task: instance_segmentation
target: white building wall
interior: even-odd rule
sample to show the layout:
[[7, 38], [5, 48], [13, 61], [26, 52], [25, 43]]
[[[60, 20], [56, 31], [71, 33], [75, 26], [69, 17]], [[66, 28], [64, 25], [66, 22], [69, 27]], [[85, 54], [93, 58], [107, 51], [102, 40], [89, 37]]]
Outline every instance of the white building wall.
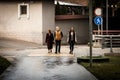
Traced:
[[40, 2], [32, 3], [28, 4], [30, 5], [29, 12], [30, 10], [30, 17], [29, 19], [25, 18], [18, 19], [18, 4], [20, 3], [13, 2], [15, 3], [10, 2], [6, 3], [8, 2], [2, 3], [4, 2], [0, 2], [0, 37], [10, 38], [15, 39], [23, 40], [37, 43], [42, 44], [43, 40], [42, 42], [42, 3]]
[[45, 40], [46, 34], [48, 31], [48, 29], [51, 29], [52, 32], [54, 32], [55, 26], [55, 9], [54, 0], [45, 0], [47, 1], [43, 0], [42, 5], [43, 3], [42, 9], [43, 7], [42, 11], [43, 9], [42, 13], [43, 11], [43, 18], [42, 16], [43, 20], [43, 30], [42, 28], [43, 32], [43, 43], [45, 43]]

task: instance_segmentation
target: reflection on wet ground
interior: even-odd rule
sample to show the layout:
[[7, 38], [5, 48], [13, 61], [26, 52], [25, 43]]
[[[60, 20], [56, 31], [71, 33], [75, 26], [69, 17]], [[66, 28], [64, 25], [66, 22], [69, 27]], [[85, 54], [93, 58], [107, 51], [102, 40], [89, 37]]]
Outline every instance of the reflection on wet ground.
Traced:
[[76, 59], [73, 57], [17, 57], [16, 61], [13, 62], [13, 66], [12, 64], [0, 77], [0, 80], [95, 80], [97, 79], [80, 65], [76, 63]]

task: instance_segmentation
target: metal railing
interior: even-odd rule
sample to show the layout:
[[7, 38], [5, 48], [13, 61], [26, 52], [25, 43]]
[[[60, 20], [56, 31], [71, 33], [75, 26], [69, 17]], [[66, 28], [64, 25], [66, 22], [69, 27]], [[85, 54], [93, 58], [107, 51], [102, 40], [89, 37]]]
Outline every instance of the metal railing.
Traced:
[[102, 40], [100, 42], [102, 49], [106, 48], [110, 48], [110, 52], [113, 53], [113, 48], [120, 48], [120, 35], [95, 35], [96, 38], [100, 38]]
[[120, 35], [120, 30], [98, 30], [100, 31], [96, 30], [93, 30], [93, 34], [97, 35], [101, 34], [106, 35]]

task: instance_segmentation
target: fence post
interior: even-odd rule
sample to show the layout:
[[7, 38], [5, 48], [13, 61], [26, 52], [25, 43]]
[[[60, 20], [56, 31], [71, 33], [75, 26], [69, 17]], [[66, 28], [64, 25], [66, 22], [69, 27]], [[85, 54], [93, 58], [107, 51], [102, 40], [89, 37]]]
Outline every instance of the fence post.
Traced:
[[112, 41], [113, 43], [112, 39], [112, 36], [110, 36], [110, 52], [113, 53], [113, 51], [112, 46], [113, 48]]
[[105, 38], [103, 36], [102, 39], [102, 49], [104, 49], [105, 45], [105, 44], [104, 41], [105, 43]]

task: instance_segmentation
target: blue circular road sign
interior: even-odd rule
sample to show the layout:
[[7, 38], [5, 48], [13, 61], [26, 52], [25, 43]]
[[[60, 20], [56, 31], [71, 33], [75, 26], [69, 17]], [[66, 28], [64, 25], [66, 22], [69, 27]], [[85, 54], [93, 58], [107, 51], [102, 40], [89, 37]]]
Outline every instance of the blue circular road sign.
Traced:
[[101, 25], [103, 22], [103, 20], [101, 16], [96, 16], [94, 19], [94, 23], [97, 25]]

